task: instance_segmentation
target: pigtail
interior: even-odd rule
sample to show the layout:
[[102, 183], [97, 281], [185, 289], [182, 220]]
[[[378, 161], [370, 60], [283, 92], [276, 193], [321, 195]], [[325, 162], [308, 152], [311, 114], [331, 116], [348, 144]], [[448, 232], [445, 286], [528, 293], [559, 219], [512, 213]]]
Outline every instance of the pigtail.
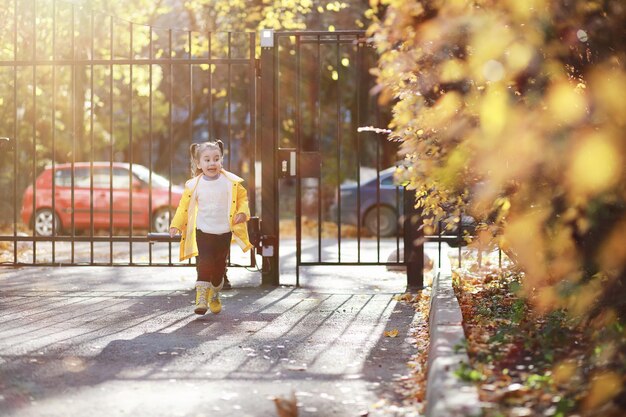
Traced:
[[216, 143], [219, 148], [220, 152], [220, 153], [223, 157], [224, 153], [224, 145], [222, 141], [218, 139], [215, 143]]
[[189, 148], [190, 154], [190, 160], [191, 176], [194, 177], [198, 175], [201, 170], [198, 166], [197, 159], [197, 152], [199, 145], [198, 143], [192, 143]]

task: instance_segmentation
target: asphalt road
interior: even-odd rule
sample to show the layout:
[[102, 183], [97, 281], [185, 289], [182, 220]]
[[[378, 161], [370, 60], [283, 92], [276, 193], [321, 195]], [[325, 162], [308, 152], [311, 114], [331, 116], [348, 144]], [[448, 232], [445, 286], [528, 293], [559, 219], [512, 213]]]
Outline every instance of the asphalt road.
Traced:
[[[409, 373], [406, 363], [415, 352], [409, 334], [417, 313], [410, 306], [394, 301], [393, 295], [405, 292], [406, 276], [380, 267], [302, 267], [301, 286], [261, 287], [259, 274], [239, 267], [228, 270], [235, 289], [224, 293], [222, 314], [197, 316], [192, 312], [194, 268], [142, 267], [38, 267], [0, 268], [0, 416], [23, 416], [276, 416], [273, 398], [296, 396], [300, 416], [398, 416], [415, 415], [411, 408], [404, 408], [396, 391]], [[397, 338], [384, 337], [384, 330], [399, 329]], [[285, 273], [283, 283], [294, 283], [293, 274]], [[285, 250], [286, 269], [293, 260]]]

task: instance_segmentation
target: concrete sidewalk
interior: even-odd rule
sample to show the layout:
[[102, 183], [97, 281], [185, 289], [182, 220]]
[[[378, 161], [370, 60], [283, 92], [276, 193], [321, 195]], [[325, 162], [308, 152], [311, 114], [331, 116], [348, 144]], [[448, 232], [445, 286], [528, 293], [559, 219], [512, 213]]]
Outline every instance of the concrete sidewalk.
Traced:
[[[192, 311], [194, 268], [32, 267], [19, 269], [0, 268], [0, 414], [4, 416], [225, 416], [276, 416], [272, 397], [296, 394], [300, 416], [407, 416], [415, 412], [400, 407], [395, 381], [409, 374], [406, 364], [414, 350], [407, 335], [416, 314], [412, 307], [392, 300], [394, 295], [405, 292], [406, 275], [387, 271], [382, 267], [331, 267], [309, 268], [301, 270], [302, 287], [259, 288], [259, 275], [242, 269], [228, 270], [235, 289], [224, 293], [224, 309], [219, 315], [195, 316]], [[397, 338], [385, 337], [382, 332], [396, 328], [400, 331]]]

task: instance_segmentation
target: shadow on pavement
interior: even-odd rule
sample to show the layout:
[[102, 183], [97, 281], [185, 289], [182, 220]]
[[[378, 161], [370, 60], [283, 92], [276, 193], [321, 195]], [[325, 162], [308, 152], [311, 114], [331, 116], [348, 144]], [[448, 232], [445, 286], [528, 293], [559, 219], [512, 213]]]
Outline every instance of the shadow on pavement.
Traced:
[[[157, 275], [145, 268], [117, 269], [80, 268], [76, 269], [28, 269], [29, 276], [12, 271], [0, 274], [0, 308], [4, 312], [0, 321], [0, 414], [14, 416], [46, 414], [68, 416], [89, 414], [93, 417], [132, 414], [149, 416], [200, 415], [219, 410], [221, 416], [276, 415], [270, 396], [287, 396], [294, 392], [304, 413], [333, 416], [354, 415], [355, 410], [366, 410], [381, 398], [396, 400], [391, 381], [405, 372], [411, 348], [405, 337], [415, 314], [411, 307], [394, 301], [392, 296], [403, 291], [401, 281], [378, 286], [370, 280], [359, 289], [351, 288], [354, 279], [324, 283], [324, 292], [315, 288], [261, 287], [236, 288], [223, 294], [224, 310], [218, 315], [197, 316], [192, 312], [193, 292], [189, 288], [192, 281], [165, 270]], [[401, 334], [396, 338], [383, 337], [383, 331], [397, 328]]]

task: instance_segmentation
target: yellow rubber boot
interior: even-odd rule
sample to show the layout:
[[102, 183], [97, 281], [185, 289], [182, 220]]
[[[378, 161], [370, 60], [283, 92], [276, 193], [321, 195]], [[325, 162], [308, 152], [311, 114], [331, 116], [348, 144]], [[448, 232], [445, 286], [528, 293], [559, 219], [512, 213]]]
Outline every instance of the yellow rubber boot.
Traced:
[[210, 282], [198, 281], [196, 284], [196, 299], [194, 312], [200, 315], [204, 315], [207, 311], [207, 292]]
[[222, 310], [222, 306], [219, 294], [223, 287], [224, 283], [223, 277], [220, 284], [217, 288], [210, 283], [207, 293], [208, 300], [208, 304], [210, 309], [213, 314], [217, 314]]

